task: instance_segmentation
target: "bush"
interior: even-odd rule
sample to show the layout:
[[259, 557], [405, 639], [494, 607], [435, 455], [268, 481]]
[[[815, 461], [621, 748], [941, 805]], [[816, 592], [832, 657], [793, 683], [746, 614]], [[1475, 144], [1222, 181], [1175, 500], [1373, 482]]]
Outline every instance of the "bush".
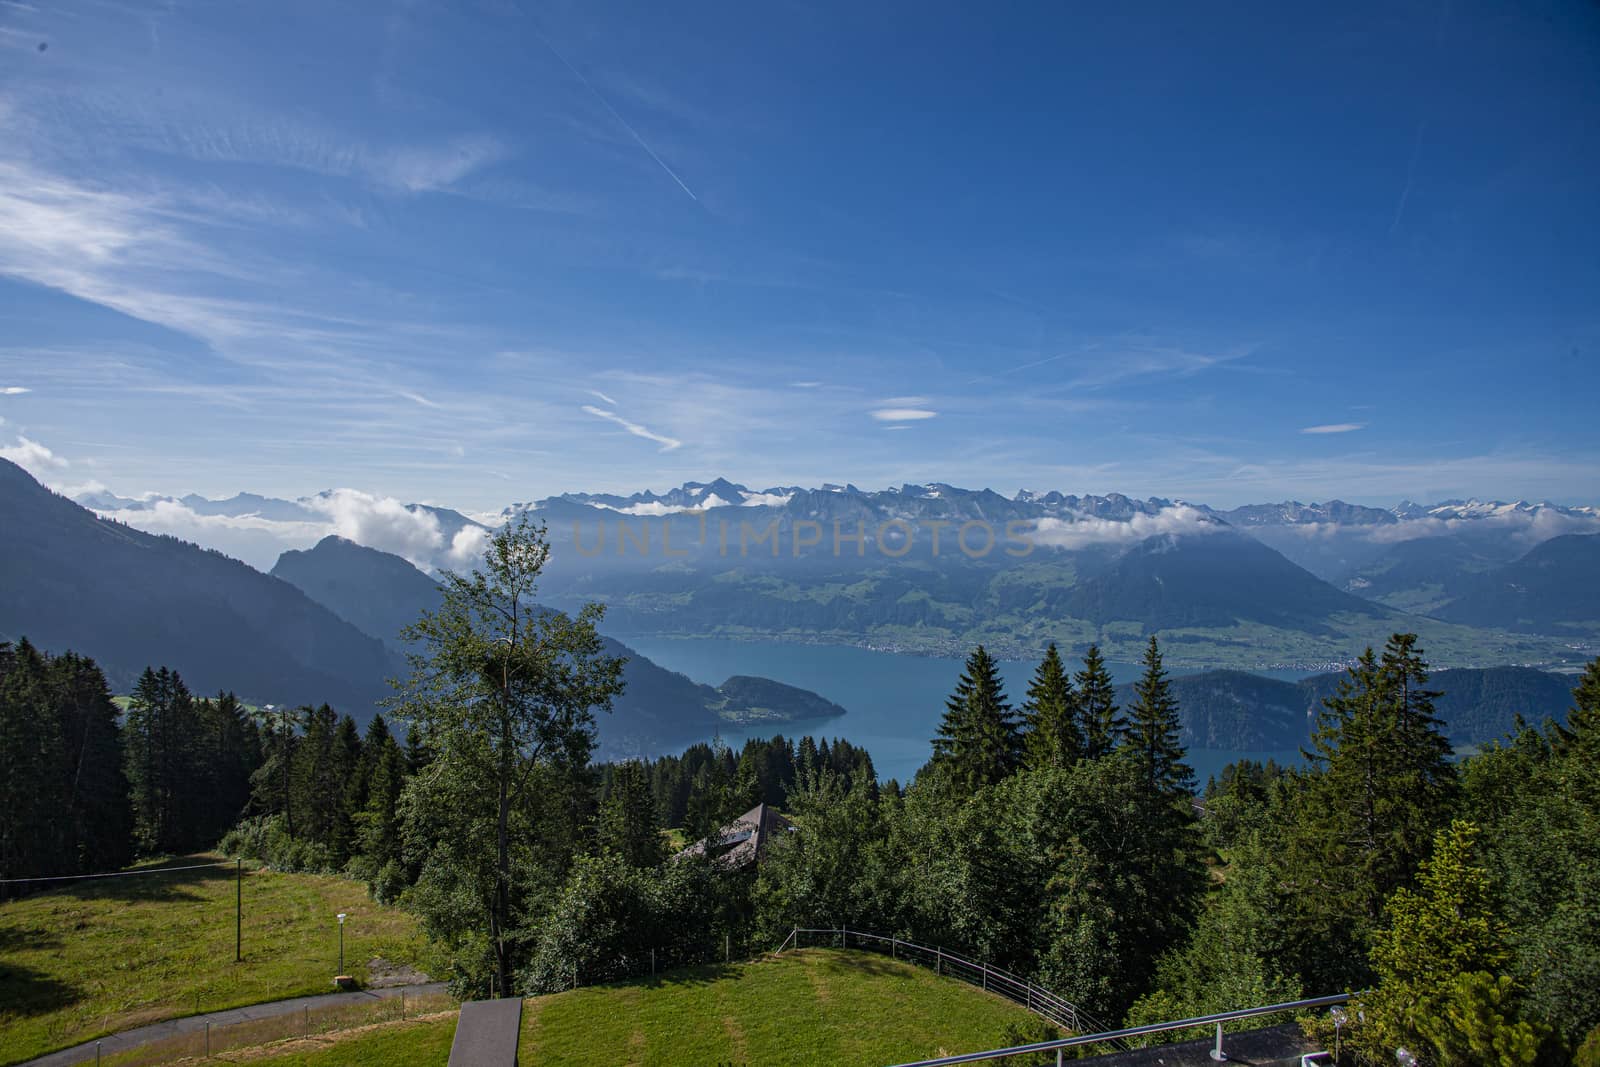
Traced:
[[218, 848], [226, 854], [254, 859], [271, 869], [285, 872], [336, 873], [337, 869], [327, 848], [319, 844], [289, 836], [279, 815], [263, 815], [242, 820], [222, 838]]
[[558, 992], [582, 984], [608, 982], [651, 973], [653, 951], [656, 970], [662, 970], [720, 958], [722, 941], [719, 919], [729, 877], [707, 862], [684, 859], [651, 868], [631, 867], [615, 854], [580, 859], [540, 929], [531, 963], [518, 974], [518, 987], [527, 994]]
[[1600, 1026], [1596, 1026], [1588, 1035], [1576, 1052], [1572, 1060], [1574, 1067], [1600, 1067]]

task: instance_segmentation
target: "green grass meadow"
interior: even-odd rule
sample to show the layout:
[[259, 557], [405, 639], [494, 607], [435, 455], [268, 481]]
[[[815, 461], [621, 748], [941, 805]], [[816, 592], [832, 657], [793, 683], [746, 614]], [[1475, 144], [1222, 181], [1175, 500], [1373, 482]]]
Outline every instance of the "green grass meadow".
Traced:
[[[243, 881], [243, 963], [235, 963], [235, 874], [232, 866], [68, 883], [66, 887], [0, 904], [0, 1064], [8, 1064], [103, 1035], [170, 1018], [331, 990], [339, 955], [338, 912], [346, 912], [345, 971], [364, 981], [367, 961], [378, 956], [401, 963], [420, 963], [424, 944], [413, 916], [371, 902], [362, 883], [339, 878], [252, 870], [247, 863]], [[178, 867], [219, 859], [211, 855], [179, 858], [157, 866]]]
[[[656, 978], [533, 998], [525, 1002], [519, 1061], [544, 1067], [587, 1065], [760, 1065], [885, 1064], [1001, 1046], [1009, 1025], [1029, 1025], [1035, 1018], [1014, 1003], [951, 978], [867, 952], [808, 949], [748, 963], [689, 968]], [[252, 1053], [250, 1061], [297, 1067], [402, 1063], [419, 1066], [445, 1063], [456, 1022], [451, 1018], [424, 1023], [401, 1024], [326, 1041], [318, 1048], [296, 1047], [263, 1059]]]

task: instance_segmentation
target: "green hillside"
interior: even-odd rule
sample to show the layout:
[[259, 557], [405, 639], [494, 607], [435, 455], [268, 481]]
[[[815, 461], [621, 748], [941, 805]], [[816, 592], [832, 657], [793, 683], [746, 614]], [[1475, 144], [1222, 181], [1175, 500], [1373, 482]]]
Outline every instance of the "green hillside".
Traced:
[[[423, 943], [412, 915], [371, 902], [362, 883], [339, 878], [246, 869], [243, 885], [243, 963], [235, 963], [235, 874], [225, 865], [207, 869], [79, 882], [57, 890], [0, 903], [0, 1064], [7, 1064], [107, 1034], [169, 1018], [329, 990], [338, 964], [337, 913], [346, 912], [346, 971], [363, 981], [372, 957], [408, 964], [417, 961]], [[194, 856], [170, 862], [176, 867], [216, 860], [215, 856]]]
[[[958, 981], [871, 953], [812, 949], [743, 964], [685, 969], [654, 980], [582, 989], [526, 1001], [519, 1061], [544, 1067], [611, 1064], [678, 1065], [718, 1063], [780, 1065], [887, 1063], [994, 1047], [1007, 1041], [1009, 1027], [1032, 1027], [1036, 1018], [1011, 1002]], [[341, 1040], [295, 1043], [281, 1054], [251, 1061], [310, 1067], [403, 1062], [419, 1066], [445, 1063], [455, 1019], [384, 1027]]]

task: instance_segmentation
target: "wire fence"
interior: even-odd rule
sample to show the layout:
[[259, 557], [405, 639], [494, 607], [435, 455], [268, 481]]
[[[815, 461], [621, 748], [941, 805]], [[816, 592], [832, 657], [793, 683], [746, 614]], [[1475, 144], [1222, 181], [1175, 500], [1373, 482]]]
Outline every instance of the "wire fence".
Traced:
[[[887, 953], [893, 958], [932, 969], [937, 974], [961, 980], [1011, 1000], [1070, 1033], [1101, 1032], [1110, 1029], [1071, 1002], [1028, 980], [998, 968], [937, 947], [929, 947], [894, 937], [840, 928], [802, 928], [796, 927], [776, 952], [780, 954], [793, 943], [795, 948], [830, 946], [845, 949], [855, 948]], [[1107, 1042], [1120, 1049], [1127, 1049], [1126, 1043]]]
[[446, 993], [409, 993], [402, 989], [398, 995], [318, 1007], [306, 1007], [290, 1012], [223, 1025], [199, 1024], [185, 1032], [103, 1058], [104, 1067], [142, 1067], [188, 1058], [207, 1058], [236, 1049], [254, 1048], [288, 1040], [314, 1038], [366, 1026], [451, 1015], [459, 1008], [456, 1001]]
[[[1230, 1022], [1288, 1013], [1301, 1012], [1344, 1004], [1358, 994], [1346, 993], [1237, 1010], [1170, 1022], [1145, 1025], [1005, 1048], [910, 1062], [896, 1067], [954, 1067], [958, 1065], [1054, 1053], [1058, 1067], [1064, 1063], [1066, 1050], [1096, 1044], [1115, 1043], [1152, 1035], [1198, 1028], [1215, 1028], [1215, 1046], [1209, 1057], [1219, 1062], [1227, 1061], [1224, 1045], [1224, 1025]], [[1325, 1055], [1325, 1052], [1300, 1055], [1303, 1063], [1310, 1056]]]

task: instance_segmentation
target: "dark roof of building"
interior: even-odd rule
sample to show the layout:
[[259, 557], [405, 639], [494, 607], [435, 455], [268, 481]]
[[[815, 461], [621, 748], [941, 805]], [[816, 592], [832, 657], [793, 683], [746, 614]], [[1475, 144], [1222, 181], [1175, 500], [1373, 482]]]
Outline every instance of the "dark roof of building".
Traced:
[[716, 834], [696, 842], [683, 850], [679, 855], [710, 855], [718, 862], [731, 869], [739, 869], [759, 862], [768, 844], [777, 837], [796, 829], [795, 824], [765, 803], [759, 804], [719, 830]]

